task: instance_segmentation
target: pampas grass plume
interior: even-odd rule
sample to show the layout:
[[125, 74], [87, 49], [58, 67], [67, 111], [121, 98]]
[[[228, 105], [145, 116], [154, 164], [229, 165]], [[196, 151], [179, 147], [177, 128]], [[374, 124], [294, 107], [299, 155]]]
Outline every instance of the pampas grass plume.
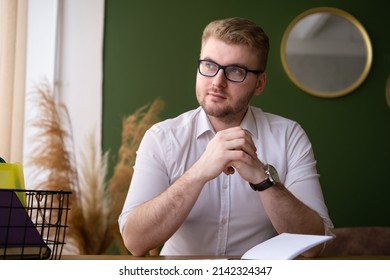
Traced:
[[133, 172], [133, 166], [135, 162], [136, 152], [146, 130], [159, 120], [159, 115], [165, 106], [164, 101], [158, 98], [152, 104], [141, 107], [135, 113], [124, 118], [122, 124], [122, 133], [121, 144], [118, 153], [118, 159], [114, 169], [113, 175], [108, 183], [108, 188], [111, 195], [111, 203], [110, 207], [111, 213], [111, 222], [110, 231], [116, 246], [122, 255], [127, 253], [120, 235], [117, 220], [122, 210], [129, 187]]
[[132, 176], [137, 150], [144, 134], [151, 126], [159, 120], [159, 114], [164, 107], [164, 102], [160, 99], [156, 99], [152, 104], [141, 107], [135, 113], [124, 118], [122, 124], [121, 145], [118, 152], [118, 159], [114, 169], [113, 175], [106, 184], [108, 157], [108, 152], [102, 155], [101, 149], [94, 142], [95, 136], [91, 134], [86, 146], [82, 151], [80, 164], [76, 163], [75, 150], [73, 144], [71, 123], [68, 112], [63, 104], [55, 102], [52, 95], [52, 88], [45, 82], [38, 85], [35, 92], [31, 95], [38, 111], [37, 115], [31, 123], [36, 132], [31, 141], [34, 147], [27, 163], [31, 166], [34, 171], [36, 185], [32, 188], [51, 191], [71, 191], [70, 202], [71, 210], [68, 217], [68, 226], [63, 254], [102, 254], [107, 253], [108, 248], [113, 245], [118, 249], [121, 254], [128, 254], [120, 235], [117, 220], [121, 212], [128, 190]]

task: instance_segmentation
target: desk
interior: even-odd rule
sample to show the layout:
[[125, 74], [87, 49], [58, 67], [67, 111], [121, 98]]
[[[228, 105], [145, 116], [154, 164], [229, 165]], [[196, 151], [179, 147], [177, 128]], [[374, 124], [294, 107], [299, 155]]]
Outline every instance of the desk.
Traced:
[[212, 260], [230, 259], [239, 260], [241, 257], [229, 256], [153, 256], [137, 257], [130, 255], [62, 255], [60, 260]]
[[[219, 260], [223, 259], [230, 260], [240, 260], [240, 256], [153, 256], [137, 257], [130, 255], [62, 255], [60, 260], [214, 260]], [[310, 258], [298, 257], [297, 260], [390, 260], [390, 256], [336, 256], [334, 257], [324, 257]]]

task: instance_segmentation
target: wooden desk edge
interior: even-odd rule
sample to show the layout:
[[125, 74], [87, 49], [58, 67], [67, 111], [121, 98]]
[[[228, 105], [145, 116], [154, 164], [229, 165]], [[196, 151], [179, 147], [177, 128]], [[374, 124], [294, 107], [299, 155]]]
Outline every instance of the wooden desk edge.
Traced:
[[[62, 255], [60, 260], [239, 260], [242, 258], [238, 256], [153, 256], [137, 257], [130, 255]], [[299, 257], [295, 260], [390, 260], [390, 255], [388, 256], [345, 256], [325, 257], [309, 258]]]

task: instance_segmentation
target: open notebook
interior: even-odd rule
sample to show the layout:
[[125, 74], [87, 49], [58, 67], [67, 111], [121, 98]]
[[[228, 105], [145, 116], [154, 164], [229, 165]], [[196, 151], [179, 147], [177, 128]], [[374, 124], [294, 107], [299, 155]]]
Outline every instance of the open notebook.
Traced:
[[25, 208], [14, 191], [0, 191], [0, 259], [46, 259], [50, 257], [51, 251], [50, 249], [43, 240], [40, 234], [27, 213]]
[[247, 251], [240, 259], [250, 259], [254, 260], [258, 259], [271, 260], [288, 260], [293, 259], [311, 248], [315, 246], [325, 242], [333, 238], [332, 236], [319, 235], [297, 234], [283, 233], [263, 242], [255, 246]]

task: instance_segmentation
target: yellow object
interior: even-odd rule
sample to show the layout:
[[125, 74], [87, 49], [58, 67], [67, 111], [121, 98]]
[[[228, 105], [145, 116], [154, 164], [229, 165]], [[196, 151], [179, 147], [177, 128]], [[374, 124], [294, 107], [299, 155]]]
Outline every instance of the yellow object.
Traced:
[[[6, 163], [0, 163], [0, 188], [3, 189], [17, 189], [24, 190], [25, 188], [24, 175], [23, 171], [23, 167], [21, 163], [12, 163], [14, 164]], [[23, 192], [16, 192], [23, 205], [26, 206], [26, 200], [25, 193]]]

